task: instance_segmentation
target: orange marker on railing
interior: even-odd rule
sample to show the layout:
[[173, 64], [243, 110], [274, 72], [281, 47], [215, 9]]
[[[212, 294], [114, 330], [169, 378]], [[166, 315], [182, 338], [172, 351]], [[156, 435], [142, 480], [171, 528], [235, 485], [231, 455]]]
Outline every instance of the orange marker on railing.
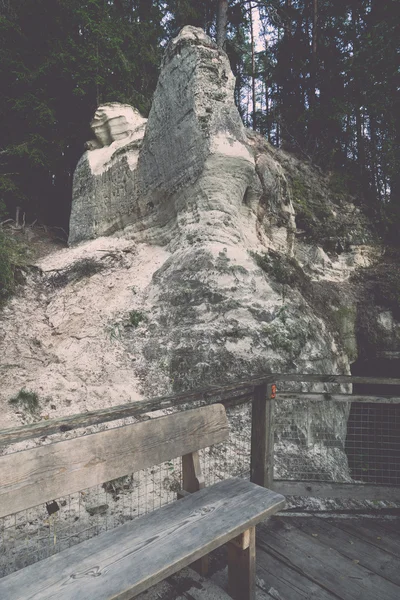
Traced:
[[276, 397], [277, 388], [275, 384], [272, 384], [271, 387], [271, 393], [270, 397], [271, 399], [275, 399]]

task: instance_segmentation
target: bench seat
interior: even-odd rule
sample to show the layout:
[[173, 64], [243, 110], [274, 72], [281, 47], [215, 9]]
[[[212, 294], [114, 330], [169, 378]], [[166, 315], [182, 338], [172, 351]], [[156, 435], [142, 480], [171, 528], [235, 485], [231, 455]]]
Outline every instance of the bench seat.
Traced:
[[0, 600], [116, 600], [128, 600], [232, 539], [284, 507], [285, 501], [281, 495], [242, 479], [229, 479], [199, 491], [149, 514], [134, 520], [11, 574], [0, 580]]

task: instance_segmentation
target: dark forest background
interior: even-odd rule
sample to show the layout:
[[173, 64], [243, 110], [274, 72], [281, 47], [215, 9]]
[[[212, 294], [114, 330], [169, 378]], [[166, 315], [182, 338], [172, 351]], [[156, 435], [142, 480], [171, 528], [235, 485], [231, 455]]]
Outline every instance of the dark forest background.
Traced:
[[217, 12], [227, 10], [227, 37], [223, 42], [236, 77], [235, 98], [245, 124], [257, 130], [275, 146], [288, 150], [326, 170], [337, 172], [335, 182], [355, 196], [388, 241], [397, 242], [400, 223], [400, 74], [400, 0], [170, 0], [0, 0], [0, 219], [15, 215], [17, 205], [26, 213], [26, 219], [67, 228], [70, 208], [72, 176], [85, 142], [90, 137], [89, 124], [98, 103], [109, 101], [129, 102], [147, 116], [157, 81], [161, 57], [166, 43], [186, 24], [201, 26], [213, 37], [217, 38]]

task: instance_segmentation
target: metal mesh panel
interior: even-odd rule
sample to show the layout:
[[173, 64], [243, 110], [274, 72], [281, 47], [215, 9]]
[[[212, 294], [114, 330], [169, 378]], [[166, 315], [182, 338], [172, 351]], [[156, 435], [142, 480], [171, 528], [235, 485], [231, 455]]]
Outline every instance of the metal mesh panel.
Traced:
[[400, 484], [400, 404], [352, 402], [349, 395], [349, 401], [314, 400], [286, 399], [280, 402], [278, 397], [276, 407], [275, 430], [275, 479], [302, 481], [366, 482], [380, 484]]
[[351, 475], [353, 479], [364, 482], [379, 484], [400, 484], [400, 404], [353, 403], [349, 415], [345, 449], [349, 464]]

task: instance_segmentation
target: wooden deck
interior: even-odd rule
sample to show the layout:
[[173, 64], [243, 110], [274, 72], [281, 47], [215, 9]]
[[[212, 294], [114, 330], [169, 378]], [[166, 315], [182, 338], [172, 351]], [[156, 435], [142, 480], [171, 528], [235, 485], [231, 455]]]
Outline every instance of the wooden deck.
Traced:
[[[273, 517], [268, 523], [258, 527], [257, 562], [257, 600], [400, 600], [400, 516], [391, 518], [359, 517], [283, 516]], [[227, 578], [224, 552], [220, 551], [212, 557], [210, 579], [202, 579], [189, 570], [183, 571], [140, 597], [140, 599], [179, 600], [229, 600], [226, 591]]]

